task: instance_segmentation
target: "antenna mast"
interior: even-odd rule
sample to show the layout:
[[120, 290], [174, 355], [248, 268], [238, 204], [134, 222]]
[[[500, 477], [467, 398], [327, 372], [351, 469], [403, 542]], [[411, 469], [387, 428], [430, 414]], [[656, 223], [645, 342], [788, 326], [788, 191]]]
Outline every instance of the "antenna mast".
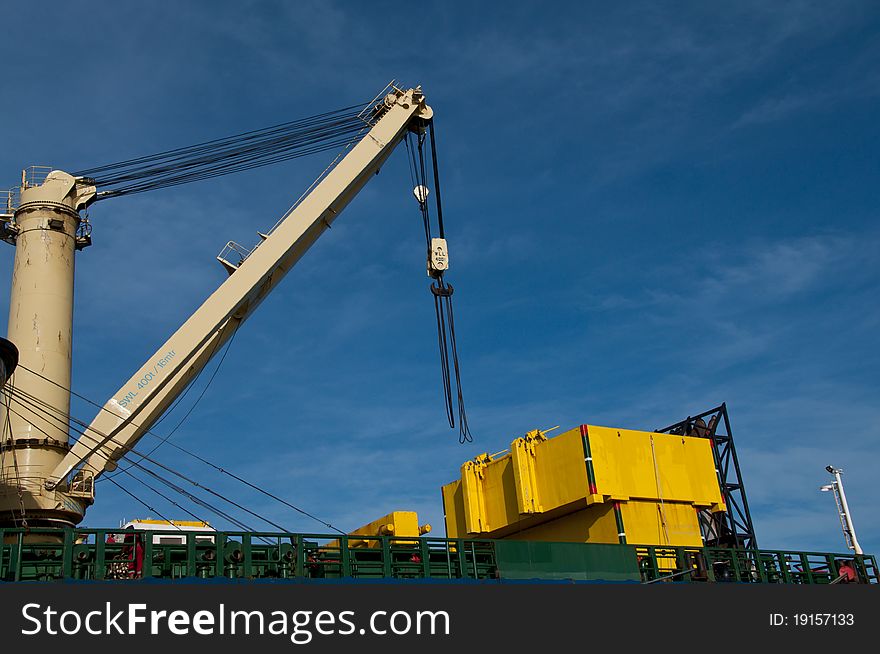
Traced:
[[825, 467], [829, 473], [833, 475], [835, 480], [830, 484], [821, 487], [820, 490], [825, 492], [829, 491], [833, 491], [842, 528], [848, 548], [852, 550], [859, 555], [864, 553], [857, 539], [850, 511], [847, 502], [844, 490], [841, 476], [842, 470], [829, 465]]

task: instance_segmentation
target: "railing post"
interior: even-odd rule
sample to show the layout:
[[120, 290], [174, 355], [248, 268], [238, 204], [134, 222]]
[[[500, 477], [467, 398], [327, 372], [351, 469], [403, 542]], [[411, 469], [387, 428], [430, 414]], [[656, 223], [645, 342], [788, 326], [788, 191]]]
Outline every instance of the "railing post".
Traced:
[[300, 578], [305, 577], [305, 557], [303, 537], [301, 534], [295, 535], [295, 549], [296, 553], [295, 558], [295, 577]]
[[444, 544], [445, 548], [447, 567], [447, 578], [450, 579], [454, 578], [453, 575], [452, 564], [451, 541], [447, 539]]
[[806, 580], [806, 583], [811, 584], [815, 583], [811, 566], [810, 565], [806, 554], [802, 553], [801, 552], [800, 557], [802, 572]]
[[456, 550], [458, 554], [458, 569], [457, 571], [459, 578], [467, 578], [466, 561], [466, 553], [463, 539], [456, 539]]
[[829, 553], [825, 553], [826, 566], [829, 578], [828, 581], [831, 582], [838, 576], [838, 572], [835, 565], [836, 561], [835, 557]]
[[708, 548], [704, 548], [703, 550], [707, 573], [707, 581], [711, 583], [718, 582], [715, 574], [714, 557], [713, 551]]
[[471, 556], [473, 572], [473, 579], [478, 579], [479, 577], [478, 573], [477, 560], [475, 549], [475, 545], [473, 539], [469, 543], [471, 552]]
[[242, 534], [243, 562], [244, 567], [243, 570], [243, 577], [249, 579], [253, 578], [253, 565], [252, 542], [252, 534], [248, 532]]
[[392, 575], [392, 560], [389, 540], [387, 536], [382, 536], [381, 545], [383, 569], [383, 576], [389, 579]]
[[765, 583], [768, 579], [764, 565], [763, 558], [759, 550], [748, 550], [752, 559], [752, 567], [757, 573], [758, 577], [757, 581], [760, 583]]
[[144, 545], [142, 571], [142, 578], [152, 578], [154, 575], [153, 571], [154, 551], [154, 539], [153, 534], [149, 531], [145, 531], [143, 535], [144, 539]]
[[23, 538], [23, 533], [19, 532], [17, 536], [17, 552], [15, 568], [14, 581], [21, 581], [22, 552]]
[[422, 561], [422, 574], [423, 578], [431, 578], [430, 551], [426, 538], [420, 538], [419, 540], [421, 563]]
[[95, 580], [104, 580], [106, 577], [106, 549], [105, 545], [106, 541], [106, 532], [102, 530], [97, 531], [95, 536], [96, 540], [95, 545]]
[[[186, 577], [196, 577], [197, 573], [196, 566], [196, 549], [195, 532], [186, 532], [187, 555], [186, 572]], [[218, 536], [220, 535], [218, 531]]]
[[650, 572], [652, 580], [660, 576], [660, 572], [658, 559], [656, 549], [654, 546], [649, 546], [648, 550], [649, 554], [649, 559], [651, 566]]
[[742, 582], [741, 574], [741, 570], [739, 554], [739, 550], [733, 549], [731, 551], [730, 560], [733, 568], [734, 578], [736, 582]]
[[224, 577], [225, 569], [225, 547], [227, 538], [225, 533], [216, 532], [214, 539], [214, 571], [213, 576], [216, 578], [220, 578]]
[[782, 552], [776, 552], [775, 554], [781, 576], [784, 583], [791, 583], [791, 575], [786, 555]]
[[349, 546], [349, 540], [347, 535], [344, 535], [339, 538], [341, 568], [342, 567], [341, 573], [343, 578], [349, 578], [353, 576], [351, 566], [351, 554]]
[[[683, 548], [676, 546], [674, 550], [675, 554], [675, 569], [672, 573], [678, 573], [682, 572], [688, 568], [686, 557], [683, 552]], [[686, 580], [683, 576], [672, 578], [676, 581]]]
[[74, 533], [72, 529], [65, 529], [62, 550], [62, 564], [61, 568], [62, 579], [68, 579], [72, 577], [73, 567], [72, 563], [73, 553]]

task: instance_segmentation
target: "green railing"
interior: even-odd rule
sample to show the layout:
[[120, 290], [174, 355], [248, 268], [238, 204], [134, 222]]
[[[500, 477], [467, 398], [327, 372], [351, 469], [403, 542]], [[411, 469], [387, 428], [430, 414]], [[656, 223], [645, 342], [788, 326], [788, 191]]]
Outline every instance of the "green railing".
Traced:
[[245, 579], [299, 579], [334, 578], [385, 579], [390, 578], [497, 579], [494, 545], [489, 540], [328, 536], [324, 534], [286, 534], [253, 532], [133, 531], [107, 530], [0, 529], [0, 581], [49, 581], [63, 579], [94, 580], [212, 578]]
[[516, 542], [463, 539], [342, 536], [245, 532], [147, 531], [76, 529], [0, 529], [0, 581], [104, 580], [209, 578], [282, 580], [329, 579], [419, 579], [486, 580], [523, 578], [628, 580], [646, 583], [714, 582], [828, 584], [841, 577], [842, 564], [852, 565], [860, 582], [879, 583], [875, 556], [782, 551], [594, 544], [547, 544], [547, 552], [565, 549], [564, 556], [539, 555], [540, 561], [529, 561], [526, 549], [513, 547]]
[[671, 580], [720, 582], [759, 583], [822, 584], [839, 583], [847, 565], [853, 569], [858, 582], [875, 584], [879, 582], [876, 558], [872, 555], [863, 555], [771, 550], [748, 550], [724, 548], [705, 548], [642, 546], [635, 546], [642, 580], [648, 583]]

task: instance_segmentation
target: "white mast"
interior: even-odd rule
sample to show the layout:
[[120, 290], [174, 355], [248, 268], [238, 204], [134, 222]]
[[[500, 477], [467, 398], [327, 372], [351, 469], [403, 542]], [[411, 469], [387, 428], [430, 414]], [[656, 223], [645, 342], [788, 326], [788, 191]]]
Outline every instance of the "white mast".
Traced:
[[850, 511], [847, 502], [844, 490], [841, 476], [842, 470], [829, 465], [825, 469], [836, 478], [831, 484], [825, 485], [820, 488], [821, 491], [833, 491], [841, 524], [847, 544], [848, 548], [852, 550], [859, 555], [864, 553], [857, 539]]

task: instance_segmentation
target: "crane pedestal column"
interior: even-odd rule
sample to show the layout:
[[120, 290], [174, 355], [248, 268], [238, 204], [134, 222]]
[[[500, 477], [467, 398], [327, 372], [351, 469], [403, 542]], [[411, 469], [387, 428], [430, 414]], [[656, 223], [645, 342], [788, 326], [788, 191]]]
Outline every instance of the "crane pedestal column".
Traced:
[[47, 490], [44, 486], [48, 474], [63, 458], [69, 449], [68, 417], [70, 406], [74, 262], [80, 218], [78, 210], [87, 203], [82, 196], [83, 187], [72, 176], [53, 170], [40, 185], [22, 184], [20, 204], [14, 215], [16, 249], [10, 300], [8, 337], [19, 350], [18, 368], [4, 390], [9, 403], [0, 410], [0, 450], [3, 456], [0, 466], [0, 526], [59, 526], [75, 524], [81, 520], [86, 505], [62, 492]]

